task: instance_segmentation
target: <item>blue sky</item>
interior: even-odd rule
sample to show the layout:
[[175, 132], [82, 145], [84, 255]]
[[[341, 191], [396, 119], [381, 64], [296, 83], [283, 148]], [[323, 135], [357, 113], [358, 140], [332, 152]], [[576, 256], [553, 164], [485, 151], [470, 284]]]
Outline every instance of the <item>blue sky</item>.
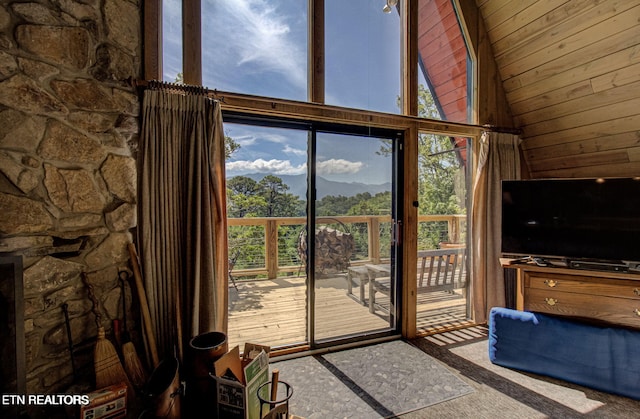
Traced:
[[[307, 0], [202, 0], [203, 85], [212, 89], [305, 101], [307, 97]], [[382, 13], [385, 0], [325, 0], [326, 41], [325, 95], [327, 104], [394, 113], [399, 112], [396, 100], [400, 93], [400, 40], [399, 17], [395, 10], [388, 14]], [[235, 139], [242, 147], [227, 163], [227, 175], [263, 172], [276, 174], [300, 174], [306, 172], [307, 150], [306, 132], [290, 130], [260, 128], [234, 124], [225, 124], [225, 133]], [[376, 183], [389, 182], [390, 160], [375, 154], [381, 144], [376, 140], [348, 136], [333, 137], [325, 136], [318, 145], [318, 174], [334, 180]], [[181, 70], [181, 1], [164, 0], [164, 50], [163, 67], [165, 80], [172, 81]]]

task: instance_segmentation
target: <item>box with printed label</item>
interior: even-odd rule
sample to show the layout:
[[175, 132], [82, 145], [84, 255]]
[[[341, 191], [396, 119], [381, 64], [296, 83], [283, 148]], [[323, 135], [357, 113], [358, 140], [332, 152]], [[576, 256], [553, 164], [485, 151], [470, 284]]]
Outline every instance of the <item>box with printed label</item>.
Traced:
[[100, 389], [88, 394], [90, 403], [80, 408], [80, 419], [108, 419], [125, 418], [127, 413], [127, 387], [124, 382], [119, 384], [114, 385]]

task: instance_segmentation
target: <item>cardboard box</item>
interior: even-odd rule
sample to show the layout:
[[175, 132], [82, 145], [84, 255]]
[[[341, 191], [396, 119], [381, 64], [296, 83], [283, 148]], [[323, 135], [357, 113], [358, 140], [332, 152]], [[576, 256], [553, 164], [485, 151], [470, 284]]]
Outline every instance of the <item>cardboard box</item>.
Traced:
[[[228, 419], [261, 419], [260, 412], [260, 402], [257, 395], [258, 388], [263, 384], [269, 381], [269, 372], [268, 353], [262, 347], [258, 355], [253, 354], [254, 358], [244, 360], [239, 357], [239, 348], [237, 347], [215, 362], [215, 392], [218, 417]], [[245, 345], [245, 354], [250, 353]]]
[[80, 419], [108, 419], [125, 418], [127, 413], [127, 387], [124, 382], [119, 384], [113, 385], [93, 392], [88, 394], [89, 398], [89, 404], [80, 408]]

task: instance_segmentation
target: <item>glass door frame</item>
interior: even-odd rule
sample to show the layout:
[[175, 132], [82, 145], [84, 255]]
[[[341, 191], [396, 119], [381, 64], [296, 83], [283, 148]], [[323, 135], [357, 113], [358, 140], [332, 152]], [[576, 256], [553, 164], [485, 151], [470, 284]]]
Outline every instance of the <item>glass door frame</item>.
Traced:
[[[339, 345], [400, 335], [402, 327], [401, 321], [402, 317], [402, 240], [403, 200], [404, 180], [402, 168], [404, 145], [404, 132], [398, 130], [351, 125], [346, 125], [331, 123], [313, 123], [309, 133], [308, 157], [307, 218], [307, 241], [308, 257], [307, 270], [308, 314], [307, 337], [311, 350], [320, 349]], [[352, 135], [375, 138], [391, 139], [392, 147], [391, 209], [392, 239], [390, 255], [391, 277], [392, 286], [390, 292], [390, 327], [385, 330], [369, 332], [342, 337], [321, 339], [316, 339], [315, 332], [316, 309], [315, 298], [316, 281], [315, 272], [315, 244], [310, 241], [310, 231], [315, 231], [316, 225], [316, 160], [317, 150], [316, 145], [317, 133]]]
[[[306, 272], [307, 300], [307, 342], [292, 343], [287, 349], [293, 349], [299, 345], [307, 346], [312, 350], [379, 339], [400, 337], [402, 326], [402, 271], [402, 234], [404, 177], [402, 167], [405, 132], [402, 130], [292, 119], [251, 114], [235, 111], [223, 111], [223, 122], [267, 127], [303, 130], [308, 132], [307, 203], [307, 254]], [[392, 197], [391, 201], [393, 233], [391, 257], [392, 276], [394, 285], [390, 293], [392, 311], [389, 329], [319, 341], [315, 340], [315, 280], [314, 269], [308, 268], [314, 266], [315, 259], [314, 255], [315, 243], [309, 239], [309, 231], [315, 231], [316, 200], [315, 177], [315, 159], [316, 153], [315, 140], [317, 132], [338, 134], [368, 136], [392, 140]]]

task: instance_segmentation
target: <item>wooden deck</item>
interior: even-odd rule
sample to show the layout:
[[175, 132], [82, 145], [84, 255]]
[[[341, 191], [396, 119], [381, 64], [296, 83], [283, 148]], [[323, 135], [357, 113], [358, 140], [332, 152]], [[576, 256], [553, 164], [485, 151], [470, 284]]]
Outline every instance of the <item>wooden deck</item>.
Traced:
[[[306, 343], [307, 301], [305, 277], [284, 277], [273, 280], [245, 281], [237, 281], [238, 291], [231, 285], [229, 291], [229, 317], [228, 338], [230, 349], [239, 344], [241, 349], [246, 341], [277, 347]], [[332, 278], [320, 279], [316, 287], [316, 340], [355, 335], [366, 332], [379, 331], [389, 329], [388, 302], [384, 303], [386, 296], [377, 293], [376, 301], [382, 303], [376, 308], [375, 313], [370, 313], [368, 305], [360, 303], [357, 297], [347, 295], [347, 283], [344, 274]], [[466, 318], [466, 300], [462, 295], [461, 289], [454, 293], [440, 291], [418, 294], [417, 331], [420, 335], [471, 324]]]

